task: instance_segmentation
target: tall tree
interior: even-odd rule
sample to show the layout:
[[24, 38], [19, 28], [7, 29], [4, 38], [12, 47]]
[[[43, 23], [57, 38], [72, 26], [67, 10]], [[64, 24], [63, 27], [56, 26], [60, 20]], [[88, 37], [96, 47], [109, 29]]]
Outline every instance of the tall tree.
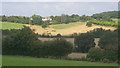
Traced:
[[42, 17], [38, 15], [34, 15], [33, 14], [32, 19], [33, 24], [36, 24], [41, 25], [43, 23], [42, 18]]

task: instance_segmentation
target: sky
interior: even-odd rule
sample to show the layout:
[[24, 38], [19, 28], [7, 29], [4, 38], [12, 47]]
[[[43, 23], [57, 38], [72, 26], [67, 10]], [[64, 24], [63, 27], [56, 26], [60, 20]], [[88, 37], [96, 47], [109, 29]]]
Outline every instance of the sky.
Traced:
[[1, 0], [4, 2], [118, 2], [120, 0]]
[[[19, 16], [33, 16], [31, 15], [35, 14], [43, 16], [49, 16], [53, 15], [53, 16], [57, 15], [66, 14], [70, 15], [74, 14], [83, 15], [89, 15], [89, 16], [93, 14], [102, 12], [118, 10], [118, 2], [77, 2], [77, 0], [73, 2], [72, 2], [73, 0], [70, 0], [69, 2], [66, 0], [68, 2], [55, 2], [55, 0], [51, 0], [50, 2], [35, 2], [40, 0], [37, 0], [36, 1], [28, 0], [30, 1], [26, 0], [28, 2], [26, 2], [22, 0], [21, 1], [15, 0], [7, 1], [9, 0], [4, 0], [2, 3], [2, 13], [3, 15], [12, 16], [10, 15]], [[48, 0], [44, 0], [46, 1]]]

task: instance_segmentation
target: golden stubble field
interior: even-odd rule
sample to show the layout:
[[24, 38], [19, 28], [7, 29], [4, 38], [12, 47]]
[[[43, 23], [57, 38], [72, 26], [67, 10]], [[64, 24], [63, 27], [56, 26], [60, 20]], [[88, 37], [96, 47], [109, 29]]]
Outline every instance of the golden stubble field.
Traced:
[[102, 28], [106, 30], [110, 30], [108, 29], [113, 30], [117, 29], [114, 27], [103, 26], [97, 25], [92, 25], [92, 27], [88, 27], [87, 28], [86, 23], [83, 24], [75, 25], [69, 28], [61, 29], [55, 29], [49, 27], [55, 26], [57, 26], [61, 25], [59, 26], [63, 25], [64, 26], [69, 24], [63, 24], [49, 25], [51, 26], [46, 28], [42, 28], [41, 26], [35, 25], [30, 25], [26, 24], [26, 26], [29, 26], [33, 31], [34, 29], [34, 32], [42, 35], [43, 34], [49, 33], [48, 34], [53, 36], [58, 34], [65, 35], [70, 35], [74, 33], [86, 33], [88, 31], [98, 28]]

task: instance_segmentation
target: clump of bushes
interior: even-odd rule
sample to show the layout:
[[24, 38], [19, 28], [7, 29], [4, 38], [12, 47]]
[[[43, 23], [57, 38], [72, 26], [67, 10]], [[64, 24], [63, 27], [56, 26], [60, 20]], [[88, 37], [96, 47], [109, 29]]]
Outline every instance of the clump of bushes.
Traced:
[[90, 34], [86, 33], [82, 33], [84, 34], [81, 34], [75, 37], [75, 41], [76, 49], [77, 52], [87, 53], [89, 50], [91, 48], [95, 46], [94, 39], [94, 37]]
[[118, 30], [114, 30], [116, 31], [110, 31], [112, 32], [109, 31], [104, 33], [101, 37], [99, 43], [100, 48], [92, 48], [89, 50], [87, 58], [91, 61], [91, 60], [94, 61], [110, 62], [119, 62], [119, 57], [118, 59], [119, 55], [118, 47], [119, 49], [118, 40], [119, 42], [118, 37], [119, 37], [118, 34]]
[[3, 42], [2, 49], [3, 47], [2, 51], [3, 49], [3, 54], [10, 55], [8, 54], [13, 55], [29, 55], [31, 51], [31, 49], [34, 45], [34, 42], [38, 40], [37, 35], [34, 33], [33, 33], [31, 29], [27, 27], [26, 27], [21, 30], [13, 31], [15, 30], [11, 31], [10, 35], [6, 35], [3, 41], [1, 42]]
[[104, 57], [104, 50], [98, 47], [94, 47], [90, 49], [88, 53], [87, 57], [89, 61], [99, 61], [103, 59]]
[[23, 29], [16, 31], [11, 32], [11, 34], [10, 35], [6, 35], [6, 36], [3, 41], [3, 47], [2, 45], [3, 50], [3, 54], [6, 55], [23, 55], [28, 56], [41, 57], [45, 57], [52, 56], [59, 57], [67, 55], [72, 52], [73, 48], [73, 45], [69, 42], [64, 39], [60, 38], [55, 39], [51, 41], [47, 41], [43, 42], [39, 40], [38, 39], [37, 33], [36, 35], [30, 28], [26, 27], [23, 28]]
[[91, 27], [92, 25], [92, 23], [89, 23], [87, 22], [86, 26]]
[[109, 62], [118, 62], [119, 61], [118, 58], [119, 53], [118, 52], [118, 48], [115, 44], [114, 46], [112, 45], [108, 45], [105, 49], [105, 59], [109, 60]]

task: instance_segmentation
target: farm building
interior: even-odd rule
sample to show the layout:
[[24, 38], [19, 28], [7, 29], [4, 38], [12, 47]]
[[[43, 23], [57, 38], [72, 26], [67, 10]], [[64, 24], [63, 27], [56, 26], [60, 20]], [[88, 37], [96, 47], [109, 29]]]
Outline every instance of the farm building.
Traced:
[[42, 21], [50, 21], [53, 20], [49, 17], [42, 17]]

